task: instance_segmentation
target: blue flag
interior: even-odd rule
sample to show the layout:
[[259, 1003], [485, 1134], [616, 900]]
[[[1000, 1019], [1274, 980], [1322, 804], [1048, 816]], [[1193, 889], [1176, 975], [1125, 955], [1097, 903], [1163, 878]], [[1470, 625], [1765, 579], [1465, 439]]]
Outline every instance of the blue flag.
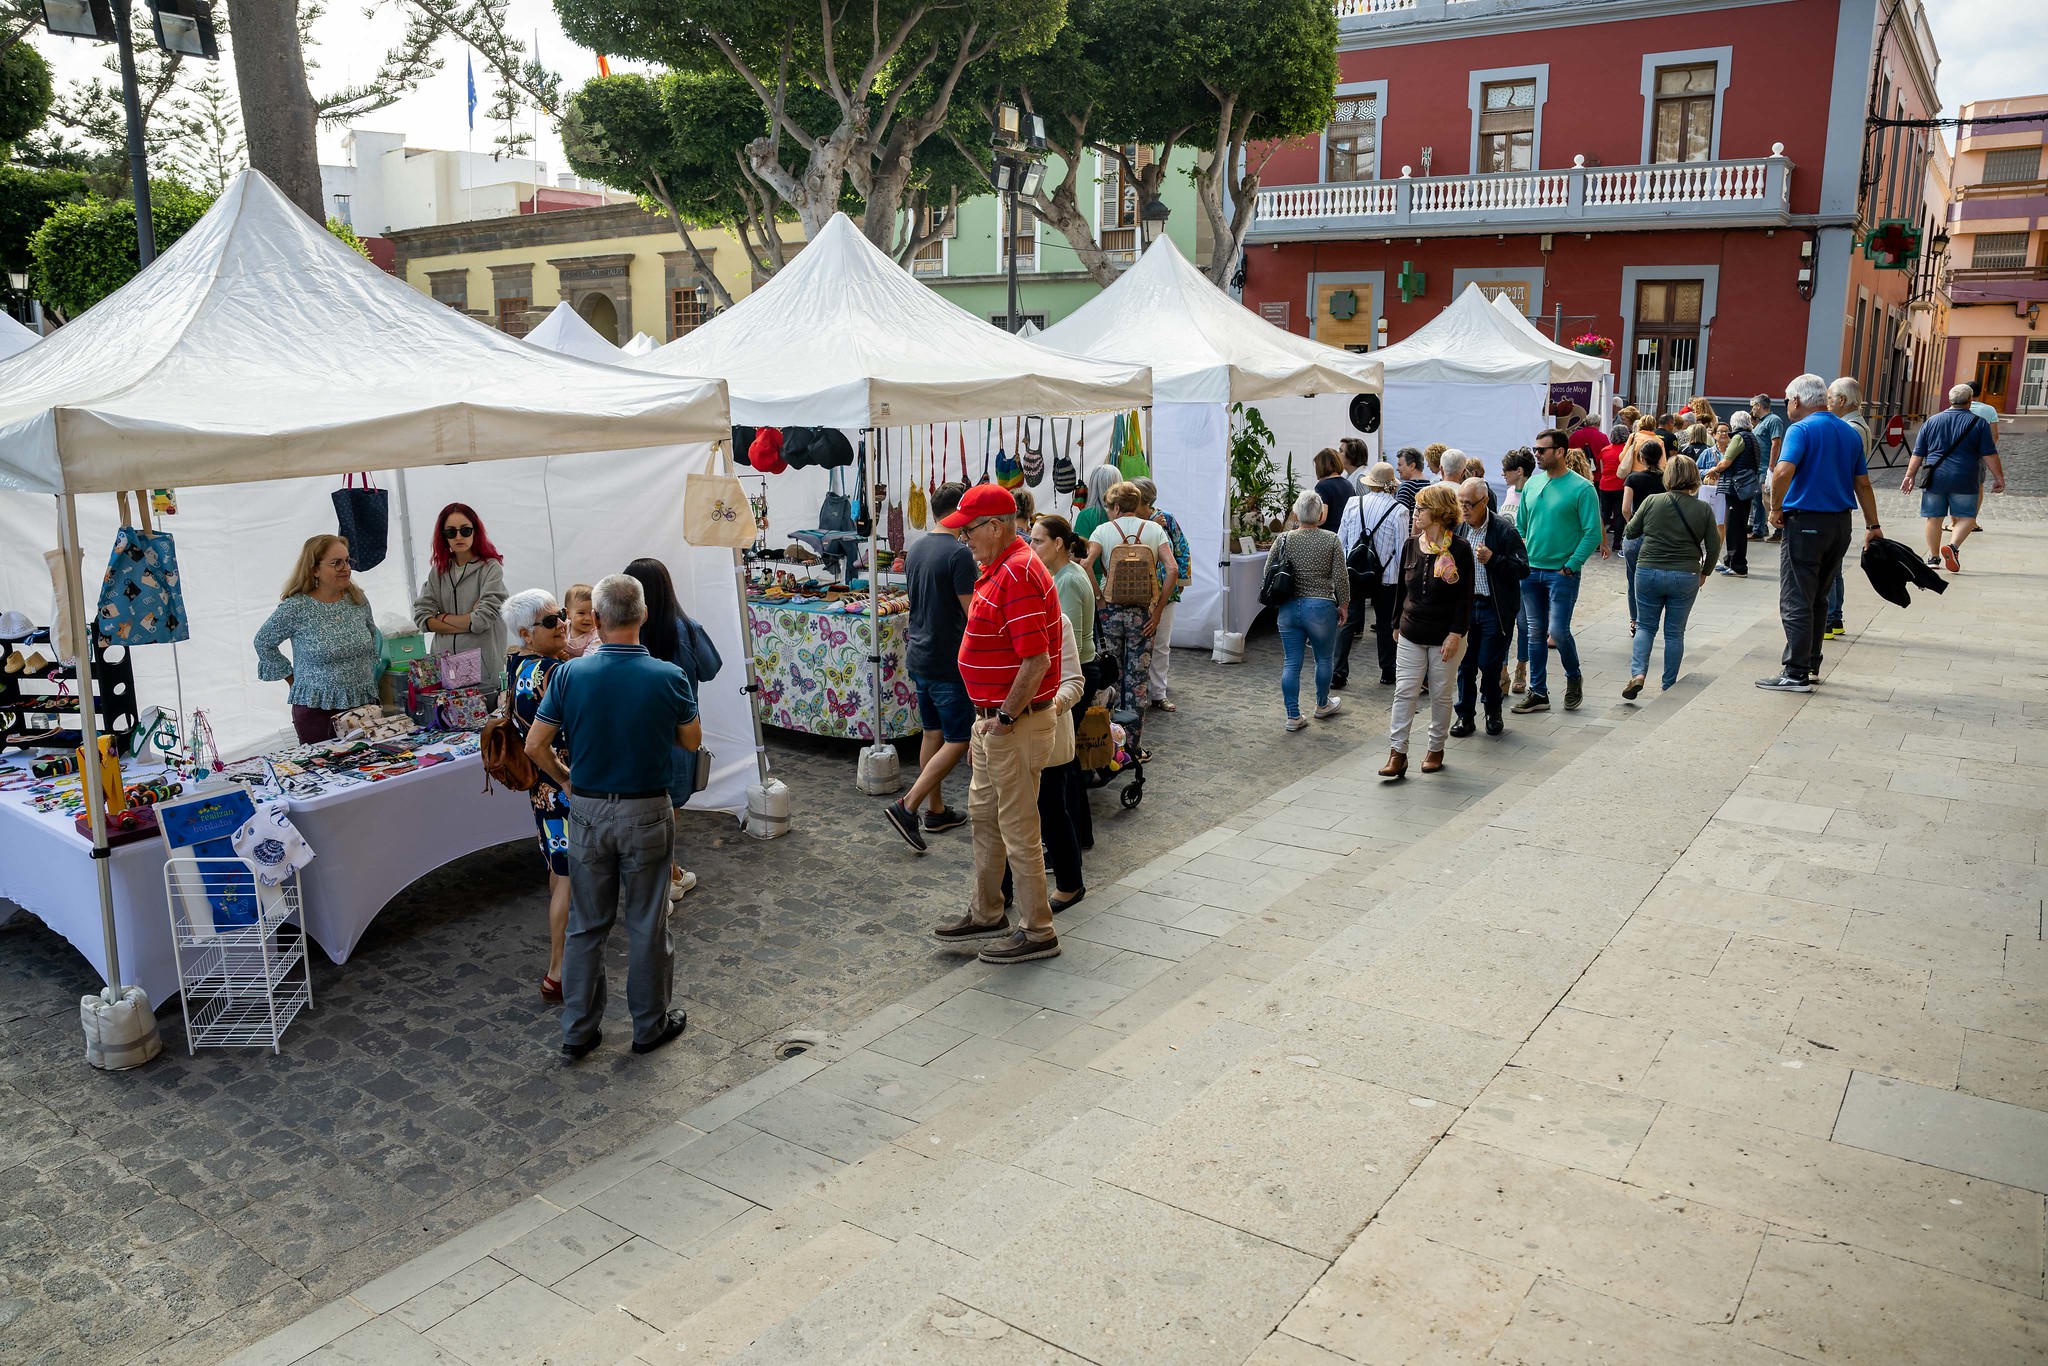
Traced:
[[477, 103], [477, 94], [473, 66], [473, 58], [466, 53], [467, 83], [467, 103], [468, 125], [472, 131], [474, 127], [474, 116]]

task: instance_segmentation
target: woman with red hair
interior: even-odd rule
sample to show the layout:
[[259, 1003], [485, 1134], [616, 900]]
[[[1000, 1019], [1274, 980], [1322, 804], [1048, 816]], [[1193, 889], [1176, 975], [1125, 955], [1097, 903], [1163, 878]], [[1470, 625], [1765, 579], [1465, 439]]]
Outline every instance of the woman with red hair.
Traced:
[[434, 635], [434, 653], [453, 653], [476, 649], [482, 651], [484, 688], [492, 691], [503, 687], [506, 642], [498, 620], [507, 595], [501, 555], [492, 545], [479, 518], [467, 504], [453, 502], [440, 511], [432, 544], [433, 570], [412, 606], [414, 624]]

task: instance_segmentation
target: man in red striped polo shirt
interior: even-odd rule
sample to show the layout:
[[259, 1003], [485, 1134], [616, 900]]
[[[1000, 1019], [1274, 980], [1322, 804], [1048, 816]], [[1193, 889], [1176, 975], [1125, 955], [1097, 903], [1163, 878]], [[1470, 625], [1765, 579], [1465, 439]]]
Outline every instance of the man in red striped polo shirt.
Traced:
[[[1037, 801], [1041, 773], [1050, 754], [1062, 640], [1062, 613], [1052, 576], [1015, 528], [1016, 500], [995, 483], [972, 487], [941, 524], [959, 531], [980, 567], [958, 656], [962, 681], [978, 715], [970, 741], [972, 773], [968, 796], [975, 857], [975, 889], [968, 914], [934, 930], [941, 941], [998, 940], [980, 951], [982, 961], [1011, 964], [1059, 955], [1049, 902]], [[1017, 914], [1014, 931], [1006, 921], [1002, 888], [1006, 856], [1012, 879]]]

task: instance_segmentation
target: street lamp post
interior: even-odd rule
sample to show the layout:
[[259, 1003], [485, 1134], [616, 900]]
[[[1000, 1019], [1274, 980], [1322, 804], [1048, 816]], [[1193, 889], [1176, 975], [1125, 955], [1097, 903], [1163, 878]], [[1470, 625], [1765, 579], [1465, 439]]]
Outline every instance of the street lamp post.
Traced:
[[1148, 250], [1164, 232], [1171, 212], [1159, 197], [1154, 196], [1145, 203], [1140, 213], [1140, 230], [1143, 247]]
[[1020, 327], [1017, 239], [1020, 194], [1026, 197], [1036, 194], [1042, 182], [1045, 142], [1043, 117], [1021, 112], [1016, 105], [1005, 102], [998, 106], [992, 122], [991, 144], [996, 150], [992, 171], [992, 184], [997, 191], [1007, 197], [1004, 251], [1007, 261], [1007, 330], [1015, 334]]

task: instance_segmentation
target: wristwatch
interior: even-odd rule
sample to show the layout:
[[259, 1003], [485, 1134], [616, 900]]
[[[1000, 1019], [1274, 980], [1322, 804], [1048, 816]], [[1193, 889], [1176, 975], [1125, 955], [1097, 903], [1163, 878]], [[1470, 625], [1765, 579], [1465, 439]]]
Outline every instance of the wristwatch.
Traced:
[[995, 711], [995, 718], [1006, 727], [1013, 727], [1017, 724], [1016, 718], [1000, 708]]

